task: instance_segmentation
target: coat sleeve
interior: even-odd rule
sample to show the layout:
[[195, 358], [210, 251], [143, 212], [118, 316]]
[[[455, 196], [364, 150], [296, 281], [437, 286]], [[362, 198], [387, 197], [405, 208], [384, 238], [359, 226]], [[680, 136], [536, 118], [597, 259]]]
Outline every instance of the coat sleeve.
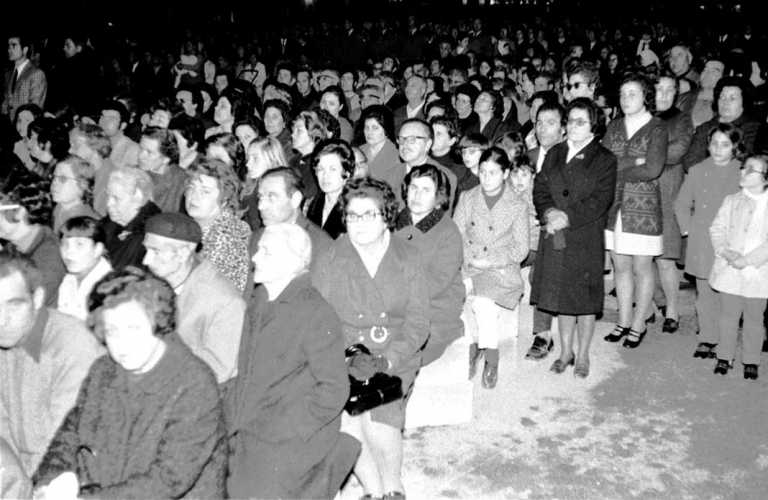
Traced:
[[689, 169], [706, 158], [707, 154], [708, 136], [711, 126], [710, 122], [706, 122], [696, 127], [689, 149], [682, 159], [682, 163], [685, 171], [688, 172]]
[[681, 163], [691, 144], [694, 132], [692, 120], [690, 114], [686, 113], [682, 113], [679, 119], [675, 120], [674, 124], [671, 124], [669, 131], [669, 137], [666, 162], [667, 165], [677, 165]]
[[245, 314], [245, 301], [239, 296], [231, 300], [223, 301], [219, 300], [215, 302], [215, 309], [205, 329], [202, 347], [198, 355], [215, 373], [218, 383], [222, 384], [237, 374], [238, 353]]
[[315, 320], [307, 327], [311, 329], [311, 334], [305, 336], [303, 351], [308, 361], [309, 369], [315, 381], [312, 392], [301, 403], [304, 407], [304, 411], [295, 413], [302, 416], [302, 420], [296, 423], [296, 430], [306, 442], [320, 429], [339, 416], [349, 395], [349, 379], [344, 354], [344, 340], [339, 319], [328, 304], [324, 307], [317, 307], [315, 314]]
[[45, 74], [43, 71], [38, 69], [32, 73], [31, 78], [30, 87], [29, 102], [37, 105], [43, 108], [46, 99], [47, 91], [47, 82]]
[[[461, 236], [463, 253], [463, 259], [466, 259], [469, 254], [468, 243], [466, 232], [469, 216], [469, 201], [471, 190], [462, 194], [456, 207], [453, 217], [453, 219], [458, 228], [459, 232]], [[466, 269], [465, 262], [462, 262], [462, 268]]]
[[108, 487], [89, 490], [89, 495], [80, 495], [85, 498], [91, 496], [97, 498], [179, 498], [192, 488], [218, 447], [222, 446], [224, 438], [223, 416], [218, 391], [212, 380], [210, 384], [201, 382], [201, 376], [197, 380], [191, 381], [180, 396], [160, 438], [156, 458], [148, 467], [146, 472], [129, 476], [123, 481]]
[[447, 289], [453, 285], [455, 275], [460, 270], [463, 263], [463, 243], [460, 234], [454, 231], [446, 232], [445, 238], [436, 246], [436, 252], [433, 257], [432, 262], [427, 263], [429, 273], [428, 278], [430, 285], [430, 293], [432, 297], [442, 294]]
[[695, 201], [694, 184], [694, 179], [696, 175], [694, 170], [685, 177], [674, 204], [675, 215], [682, 235], [685, 236], [689, 233], [691, 224], [693, 206]]
[[429, 334], [429, 309], [430, 305], [428, 288], [420, 257], [413, 255], [413, 262], [405, 266], [406, 271], [405, 280], [408, 296], [401, 338], [393, 339], [385, 352], [385, 356], [391, 364], [391, 370], [395, 371], [419, 352], [426, 342]]
[[555, 166], [554, 154], [551, 152], [545, 156], [541, 171], [534, 177], [533, 196], [533, 202], [540, 225], [546, 225], [545, 215], [547, 211], [553, 208], [557, 208], [553, 197], [550, 190], [550, 186], [552, 170]]
[[594, 189], [584, 196], [569, 203], [564, 209], [569, 221], [569, 227], [565, 230], [578, 229], [599, 219], [607, 213], [613, 203], [615, 192], [617, 172], [616, 166], [618, 162], [613, 154], [599, 156], [598, 163], [592, 171], [595, 178]]
[[666, 163], [668, 143], [668, 133], [666, 125], [659, 123], [651, 130], [645, 158], [645, 163], [641, 165], [633, 165], [619, 171], [619, 182], [637, 182], [650, 181], [660, 176]]
[[732, 198], [728, 195], [719, 208], [717, 214], [712, 223], [709, 230], [715, 256], [717, 256], [724, 250], [728, 248], [728, 240], [727, 235], [730, 222], [730, 215], [732, 202]]

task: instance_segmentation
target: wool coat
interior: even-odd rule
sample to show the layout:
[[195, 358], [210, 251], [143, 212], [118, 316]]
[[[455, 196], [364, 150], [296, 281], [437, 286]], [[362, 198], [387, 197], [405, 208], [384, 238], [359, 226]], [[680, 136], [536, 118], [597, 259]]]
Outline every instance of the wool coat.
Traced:
[[[666, 160], [668, 143], [668, 134], [666, 126], [660, 119], [654, 117], [628, 139], [624, 119], [614, 120], [609, 124], [605, 135], [602, 140], [602, 144], [617, 157], [617, 174], [616, 191], [607, 224], [608, 229], [614, 230], [618, 214], [621, 210], [622, 231], [633, 234], [657, 236], [663, 233], [663, 223], [661, 203], [661, 195], [658, 179], [664, 168]], [[635, 163], [640, 159], [644, 159], [643, 165]]]
[[[333, 309], [311, 284], [310, 275], [304, 274], [294, 279], [275, 300], [269, 301], [264, 287], [256, 289], [249, 304], [249, 321], [245, 326], [241, 341], [239, 371], [234, 388], [227, 396], [232, 421], [230, 428], [234, 451], [230, 465], [228, 492], [234, 498], [333, 498], [356, 459], [360, 444], [340, 432], [341, 413], [349, 395], [349, 379], [344, 357], [344, 340], [339, 319]], [[342, 463], [347, 465], [341, 478], [333, 472]]]
[[340, 199], [332, 208], [324, 224], [322, 220], [323, 211], [325, 206], [326, 198], [323, 193], [318, 193], [318, 195], [306, 202], [306, 215], [307, 219], [323, 229], [332, 239], [337, 239], [341, 234], [346, 233], [346, 227], [344, 219], [344, 215]]
[[127, 265], [141, 266], [146, 252], [143, 242], [145, 234], [144, 227], [147, 220], [154, 215], [160, 213], [159, 207], [150, 201], [146, 203], [126, 226], [122, 226], [111, 220], [108, 215], [99, 221], [105, 233], [105, 246], [112, 265], [114, 269], [121, 269]]
[[439, 358], [448, 346], [455, 340], [463, 335], [464, 327], [460, 317], [465, 299], [465, 288], [462, 280], [461, 267], [463, 263], [463, 245], [460, 232], [451, 218], [441, 210], [436, 209], [414, 225], [411, 218], [409, 210], [405, 208], [398, 217], [395, 234], [412, 243], [417, 247], [425, 266], [425, 273], [430, 296], [430, 335], [423, 353], [423, 366]]
[[393, 190], [398, 200], [402, 202], [401, 189], [402, 181], [405, 175], [405, 167], [400, 161], [399, 152], [397, 146], [392, 142], [387, 140], [379, 152], [375, 156], [371, 157], [371, 149], [368, 144], [364, 144], [360, 147], [361, 151], [365, 154], [368, 161], [369, 171], [369, 176], [383, 181], [388, 183]]
[[17, 68], [13, 67], [6, 71], [4, 81], [4, 92], [2, 104], [0, 106], [0, 114], [6, 115], [13, 120], [17, 109], [21, 106], [27, 104], [35, 104], [42, 108], [44, 107], [47, 94], [47, 81], [45, 73], [34, 65], [31, 61], [27, 62], [21, 73], [17, 78], [16, 85], [12, 85], [13, 76]]
[[[609, 209], [613, 201], [616, 178], [616, 157], [596, 140], [593, 141], [567, 162], [568, 143], [555, 144], [547, 153], [542, 170], [535, 178], [533, 199], [542, 229], [538, 244], [536, 263], [533, 267], [531, 303], [546, 311], [571, 315], [596, 314], [602, 311], [603, 297], [604, 232]], [[567, 213], [569, 226], [562, 230], [565, 241], [565, 248], [555, 248], [553, 237], [545, 232], [547, 210], [557, 209]]]
[[81, 388], [77, 401], [52, 440], [33, 478], [36, 487], [46, 485], [63, 472], [74, 471], [80, 484], [80, 497], [115, 498], [198, 498], [215, 499], [224, 497], [227, 460], [227, 444], [222, 405], [214, 375], [173, 333], [166, 338], [166, 352], [151, 370], [139, 377], [124, 370], [106, 354], [95, 361]]
[[[476, 294], [493, 300], [503, 307], [514, 309], [523, 293], [523, 284], [520, 274], [520, 264], [528, 255], [530, 244], [529, 219], [529, 211], [527, 202], [505, 183], [499, 199], [490, 210], [480, 185], [462, 194], [454, 215], [454, 220], [462, 236], [464, 260], [462, 268], [464, 278], [472, 278], [474, 290]], [[472, 266], [473, 260], [487, 260], [490, 264], [490, 269], [479, 269]]]

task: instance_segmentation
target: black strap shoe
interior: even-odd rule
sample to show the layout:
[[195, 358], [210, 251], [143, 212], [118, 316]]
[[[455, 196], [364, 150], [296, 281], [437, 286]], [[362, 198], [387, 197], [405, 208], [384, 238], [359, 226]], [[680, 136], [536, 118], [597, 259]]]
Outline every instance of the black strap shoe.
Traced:
[[526, 359], [539, 360], [545, 358], [553, 348], [554, 344], [553, 340], [551, 338], [548, 340], [541, 336], [536, 335], [531, 346], [525, 356]]
[[623, 327], [615, 324], [614, 330], [610, 333], [604, 337], [604, 340], [608, 342], [617, 342], [629, 334], [630, 327]]

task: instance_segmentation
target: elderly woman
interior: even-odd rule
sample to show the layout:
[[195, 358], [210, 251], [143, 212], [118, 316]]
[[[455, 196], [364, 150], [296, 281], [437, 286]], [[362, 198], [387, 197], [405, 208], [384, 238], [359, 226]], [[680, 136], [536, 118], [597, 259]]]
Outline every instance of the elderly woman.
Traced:
[[404, 498], [401, 474], [403, 445], [402, 436], [407, 400], [422, 360], [421, 350], [429, 335], [429, 293], [420, 258], [410, 245], [390, 232], [396, 218], [397, 204], [394, 194], [387, 184], [375, 179], [364, 178], [350, 181], [341, 194], [348, 234], [337, 239], [329, 251], [320, 257], [314, 271], [314, 282], [318, 290], [335, 309], [341, 320], [347, 346], [362, 343], [375, 355], [377, 370], [401, 377], [403, 397], [354, 416], [343, 413], [342, 429], [362, 442], [362, 450], [354, 470], [366, 494], [376, 498]]
[[112, 148], [110, 140], [99, 126], [85, 123], [81, 124], [69, 131], [70, 146], [69, 153], [86, 161], [90, 164], [94, 172], [93, 207], [98, 214], [103, 215], [107, 214], [107, 194], [106, 189], [109, 176], [115, 167], [109, 158], [111, 154]]
[[56, 165], [53, 175], [51, 186], [51, 196], [55, 206], [53, 210], [53, 227], [54, 233], [58, 233], [64, 222], [75, 216], [87, 216], [99, 219], [99, 215], [91, 207], [93, 196], [93, 170], [90, 164], [78, 157], [70, 156]]
[[345, 141], [338, 139], [330, 139], [319, 144], [313, 160], [315, 173], [321, 193], [308, 200], [305, 206], [305, 213], [308, 219], [323, 229], [331, 238], [336, 239], [346, 231], [340, 197], [343, 189], [348, 180], [352, 178], [355, 172], [355, 159], [353, 151]]
[[[604, 230], [609, 209], [613, 200], [616, 181], [616, 158], [593, 135], [598, 122], [598, 109], [588, 98], [576, 98], [567, 106], [567, 140], [554, 146], [547, 154], [541, 171], [535, 178], [533, 198], [542, 229], [533, 274], [531, 300], [538, 308], [557, 314], [561, 345], [560, 357], [552, 364], [552, 372], [562, 373], [568, 365], [575, 363], [573, 375], [584, 378], [589, 374], [589, 350], [595, 324], [596, 315], [602, 312], [603, 298]], [[578, 327], [578, 352], [574, 354], [573, 343], [575, 327]]]
[[247, 173], [241, 194], [241, 209], [244, 210], [243, 218], [253, 230], [260, 228], [262, 224], [258, 208], [258, 194], [257, 187], [259, 180], [265, 172], [271, 169], [288, 165], [282, 146], [276, 138], [267, 137], [262, 139], [255, 140], [248, 145], [246, 167]]
[[325, 140], [338, 137], [338, 121], [327, 112], [322, 110], [315, 111], [302, 111], [292, 123], [292, 146], [299, 154], [290, 160], [289, 166], [293, 168], [301, 174], [305, 188], [304, 195], [306, 200], [318, 194], [318, 184], [313, 168], [313, 154], [318, 143]]
[[528, 203], [508, 185], [511, 164], [506, 153], [498, 147], [492, 147], [481, 154], [479, 168], [480, 185], [463, 193], [456, 208], [454, 220], [462, 236], [464, 258], [462, 270], [468, 297], [465, 310], [471, 325], [476, 325], [472, 333], [473, 340], [469, 352], [469, 379], [473, 378], [481, 355], [486, 359], [481, 380], [483, 387], [490, 389], [495, 388], [498, 378], [499, 356], [499, 322], [502, 308], [512, 310], [517, 307], [523, 292], [523, 284], [520, 272], [520, 264], [528, 255], [530, 244]]
[[658, 179], [664, 168], [667, 153], [668, 135], [666, 127], [662, 121], [651, 114], [655, 103], [653, 85], [642, 75], [628, 75], [620, 85], [620, 105], [624, 116], [610, 123], [601, 143], [617, 156], [617, 181], [615, 199], [610, 212], [606, 233], [606, 247], [610, 250], [614, 268], [619, 311], [618, 322], [613, 332], [604, 337], [606, 341], [617, 342], [625, 337], [623, 346], [634, 349], [640, 345], [647, 331], [645, 326], [651, 304], [654, 286], [653, 258], [663, 254], [661, 197]]
[[394, 124], [392, 112], [383, 105], [373, 105], [364, 109], [358, 124], [358, 135], [364, 143], [359, 147], [366, 157], [370, 176], [387, 182], [393, 190], [400, 189], [400, 181], [402, 177], [398, 149], [394, 142]]
[[407, 207], [401, 211], [396, 220], [396, 235], [413, 242], [418, 249], [424, 264], [430, 296], [430, 336], [423, 353], [423, 365], [427, 365], [440, 357], [448, 346], [463, 334], [463, 324], [460, 317], [465, 297], [465, 291], [460, 270], [463, 262], [463, 247], [461, 235], [455, 223], [447, 213], [450, 189], [446, 175], [433, 165], [416, 166], [406, 175], [402, 188], [402, 195]]
[[656, 114], [668, 127], [668, 143], [666, 163], [659, 179], [663, 225], [663, 254], [655, 258], [659, 276], [659, 283], [655, 288], [654, 301], [665, 316], [662, 331], [673, 334], [679, 329], [678, 294], [680, 277], [677, 267], [677, 261], [682, 257], [682, 239], [674, 211], [674, 203], [683, 181], [682, 158], [689, 148], [693, 133], [693, 127], [690, 114], [681, 112], [675, 105], [675, 99], [678, 92], [678, 82], [672, 73], [665, 73], [658, 77], [655, 84], [655, 94]]
[[97, 283], [89, 299], [89, 327], [106, 344], [109, 355], [96, 359], [82, 385], [77, 401], [57, 432], [32, 479], [36, 489], [36, 499], [72, 499], [85, 496], [105, 498], [176, 498], [184, 496], [196, 498], [223, 498], [227, 451], [223, 413], [215, 378], [211, 370], [175, 337], [176, 321], [175, 293], [168, 284], [146, 271], [134, 267], [109, 273]]
[[251, 235], [250, 227], [236, 215], [239, 199], [240, 182], [231, 167], [225, 163], [215, 159], [200, 158], [191, 164], [189, 168], [190, 177], [186, 185], [185, 198], [186, 211], [200, 226], [203, 234], [201, 255], [214, 264], [215, 268], [241, 292], [245, 290], [249, 265], [248, 243]]

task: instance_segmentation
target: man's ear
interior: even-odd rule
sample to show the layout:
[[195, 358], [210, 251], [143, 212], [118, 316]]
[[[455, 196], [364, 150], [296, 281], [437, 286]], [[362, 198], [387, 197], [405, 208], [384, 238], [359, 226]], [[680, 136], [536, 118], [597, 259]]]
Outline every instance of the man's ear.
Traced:
[[45, 303], [45, 290], [42, 286], [35, 289], [32, 296], [34, 308], [37, 310], [42, 309]]
[[299, 191], [295, 191], [291, 196], [291, 204], [294, 208], [295, 209], [299, 209], [303, 200], [303, 196], [301, 192]]

